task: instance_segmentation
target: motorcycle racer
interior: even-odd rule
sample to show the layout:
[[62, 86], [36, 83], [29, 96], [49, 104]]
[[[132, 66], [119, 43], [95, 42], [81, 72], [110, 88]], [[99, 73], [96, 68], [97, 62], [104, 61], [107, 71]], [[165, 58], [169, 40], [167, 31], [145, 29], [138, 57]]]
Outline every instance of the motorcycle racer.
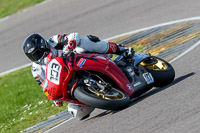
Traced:
[[[39, 85], [41, 85], [45, 78], [46, 72], [47, 57], [48, 53], [52, 52], [52, 58], [54, 58], [60, 56], [65, 56], [71, 52], [73, 51], [76, 53], [82, 53], [93, 52], [103, 54], [122, 54], [126, 57], [132, 57], [134, 53], [133, 49], [131, 48], [126, 48], [122, 46], [116, 44], [116, 43], [104, 41], [99, 39], [98, 37], [91, 35], [81, 38], [80, 37], [79, 33], [72, 33], [68, 35], [67, 34], [61, 35], [55, 35], [51, 37], [46, 41], [41, 35], [37, 33], [33, 33], [26, 38], [23, 44], [23, 48], [24, 52], [29, 59], [33, 62], [32, 67], [32, 72], [33, 76]], [[94, 109], [93, 107], [78, 105], [71, 103], [68, 104], [68, 109], [69, 113], [73, 115], [76, 118], [81, 119], [79, 120], [86, 118]], [[58, 100], [54, 100], [55, 105], [58, 106], [62, 106], [63, 102]]]

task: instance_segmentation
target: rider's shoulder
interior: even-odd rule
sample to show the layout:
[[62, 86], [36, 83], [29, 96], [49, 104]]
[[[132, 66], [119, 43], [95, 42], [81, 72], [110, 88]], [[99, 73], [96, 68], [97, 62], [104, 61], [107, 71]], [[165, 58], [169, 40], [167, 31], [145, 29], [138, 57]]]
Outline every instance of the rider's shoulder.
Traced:
[[32, 64], [32, 68], [36, 68], [41, 67], [41, 65], [34, 62]]
[[59, 37], [59, 35], [56, 35], [52, 36], [47, 40], [48, 44], [54, 47], [57, 45]]

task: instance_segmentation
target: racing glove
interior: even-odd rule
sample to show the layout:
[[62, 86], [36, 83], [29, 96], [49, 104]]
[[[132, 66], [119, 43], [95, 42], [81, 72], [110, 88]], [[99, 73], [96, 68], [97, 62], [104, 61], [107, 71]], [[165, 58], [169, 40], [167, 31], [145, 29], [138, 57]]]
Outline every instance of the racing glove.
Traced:
[[64, 44], [63, 50], [63, 54], [66, 55], [72, 51], [76, 48], [76, 44], [77, 45], [75, 40], [70, 40], [65, 46]]

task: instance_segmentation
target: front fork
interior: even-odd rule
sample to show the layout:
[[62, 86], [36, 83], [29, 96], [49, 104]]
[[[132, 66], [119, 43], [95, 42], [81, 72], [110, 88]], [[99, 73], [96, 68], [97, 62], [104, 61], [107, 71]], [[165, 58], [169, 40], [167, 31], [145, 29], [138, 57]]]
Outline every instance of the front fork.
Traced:
[[[74, 93], [75, 88], [81, 85], [84, 86], [88, 86], [90, 88], [94, 88], [90, 90], [94, 92], [94, 93], [98, 93], [97, 92], [106, 90], [112, 87], [112, 85], [106, 82], [101, 78], [97, 75], [96, 74], [92, 74], [90, 75], [86, 77], [86, 76], [81, 79], [80, 79], [73, 84], [72, 88], [70, 94], [71, 92], [71, 96], [73, 96], [73, 91]], [[94, 80], [94, 79], [95, 78], [98, 80]], [[93, 78], [91, 76], [95, 77]]]

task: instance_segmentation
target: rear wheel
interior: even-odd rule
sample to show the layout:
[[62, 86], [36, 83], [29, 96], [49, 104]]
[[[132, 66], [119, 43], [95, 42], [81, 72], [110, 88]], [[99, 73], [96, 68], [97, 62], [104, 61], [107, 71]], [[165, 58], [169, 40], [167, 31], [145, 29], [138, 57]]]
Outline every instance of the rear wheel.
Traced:
[[157, 57], [153, 56], [147, 60], [144, 61], [139, 64], [143, 66], [144, 66], [149, 73], [151, 73], [154, 79], [154, 85], [155, 87], [159, 87], [164, 86], [170, 83], [174, 80], [175, 76], [175, 72], [172, 66], [166, 61]]
[[97, 108], [109, 110], [119, 110], [124, 108], [128, 106], [130, 101], [130, 97], [125, 93], [115, 88], [112, 88], [104, 90], [92, 87], [84, 86], [80, 86], [76, 88], [74, 92], [74, 97], [80, 101], [90, 106]]

